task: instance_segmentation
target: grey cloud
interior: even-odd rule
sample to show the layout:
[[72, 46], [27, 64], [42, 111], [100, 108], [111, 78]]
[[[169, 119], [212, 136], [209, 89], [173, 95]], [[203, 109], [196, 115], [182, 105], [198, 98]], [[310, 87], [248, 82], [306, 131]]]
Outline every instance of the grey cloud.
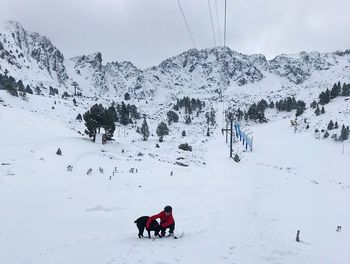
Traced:
[[[104, 61], [129, 60], [142, 68], [158, 64], [163, 60], [193, 47], [177, 4], [177, 0], [40, 0], [0, 0], [0, 19], [5, 20], [9, 19], [19, 21], [26, 28], [32, 31], [36, 31], [50, 38], [55, 45], [68, 57], [100, 51], [103, 53]], [[350, 49], [350, 17], [347, 12], [350, 8], [350, 2], [346, 0], [302, 0], [227, 0], [228, 8], [228, 23], [227, 42], [231, 49], [247, 54], [258, 53], [266, 54], [269, 59], [281, 53], [293, 53], [303, 51], [329, 51]], [[214, 46], [209, 16], [207, 0], [180, 0], [197, 44], [198, 48], [206, 48]], [[224, 0], [216, 0], [219, 8], [221, 30], [223, 30], [223, 14]], [[215, 10], [215, 0], [211, 0], [216, 36], [218, 38]]]

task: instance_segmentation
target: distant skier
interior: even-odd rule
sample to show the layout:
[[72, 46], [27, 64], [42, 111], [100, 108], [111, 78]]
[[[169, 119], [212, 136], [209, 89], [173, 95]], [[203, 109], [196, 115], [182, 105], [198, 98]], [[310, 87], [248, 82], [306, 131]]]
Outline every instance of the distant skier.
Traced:
[[166, 229], [170, 228], [169, 229], [169, 233], [170, 235], [174, 235], [175, 223], [172, 213], [172, 207], [170, 206], [165, 206], [164, 210], [158, 214], [151, 216], [148, 220], [146, 224], [146, 228], [149, 229], [152, 222], [153, 221], [159, 218], [160, 220], [161, 232], [161, 236], [164, 237], [165, 235]]

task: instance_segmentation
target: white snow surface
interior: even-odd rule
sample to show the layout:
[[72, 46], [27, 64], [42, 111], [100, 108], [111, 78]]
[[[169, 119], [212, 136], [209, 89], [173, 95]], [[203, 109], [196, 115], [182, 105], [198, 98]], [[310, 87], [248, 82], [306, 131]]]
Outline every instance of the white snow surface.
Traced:
[[[277, 114], [272, 110], [268, 115], [270, 122], [266, 124], [250, 124], [249, 128], [254, 134], [254, 152], [244, 152], [239, 142], [234, 143], [234, 151], [243, 158], [239, 164], [228, 158], [229, 150], [219, 126], [214, 127], [210, 137], [205, 137], [206, 127], [199, 119], [189, 126], [181, 123], [170, 125], [171, 133], [156, 149], [157, 137], [152, 135], [145, 143], [133, 128], [117, 129], [113, 141], [104, 145], [95, 144], [88, 138], [77, 133], [85, 126], [74, 118], [96, 102], [80, 99], [76, 108], [70, 100], [28, 95], [28, 101], [13, 97], [1, 90], [0, 96], [4, 102], [0, 104], [0, 263], [19, 264], [54, 264], [71, 263], [75, 264], [150, 263], [305, 263], [312, 264], [327, 263], [350, 264], [350, 213], [349, 142], [337, 143], [327, 140], [316, 140], [312, 132], [301, 129], [295, 134], [289, 123], [294, 113]], [[138, 239], [135, 221], [139, 216], [156, 214], [166, 205], [171, 205], [176, 223], [175, 234], [185, 233], [183, 237], [177, 240], [170, 238]], [[312, 117], [312, 111], [308, 110], [304, 116], [310, 115], [311, 126], [327, 125], [328, 119], [335, 116], [339, 108], [348, 107], [348, 101], [338, 98], [327, 105], [328, 116]], [[165, 105], [144, 105], [144, 112], [153, 113], [148, 120], [152, 134], [166, 111]], [[189, 142], [193, 147], [193, 152], [184, 152], [177, 149], [178, 143]], [[174, 164], [180, 156], [189, 167], [184, 167]], [[296, 231], [300, 230], [301, 243], [295, 241]], [[349, 122], [349, 114], [344, 113], [342, 122]], [[181, 138], [181, 132], [185, 128], [187, 133], [186, 138]], [[62, 149], [62, 156], [56, 155], [57, 148]], [[138, 173], [129, 173], [130, 168], [136, 168]], [[338, 225], [342, 226], [342, 232], [335, 231]], [[66, 169], [68, 165], [74, 166], [71, 172]], [[89, 167], [93, 173], [87, 175]], [[116, 166], [118, 171], [112, 176]]]

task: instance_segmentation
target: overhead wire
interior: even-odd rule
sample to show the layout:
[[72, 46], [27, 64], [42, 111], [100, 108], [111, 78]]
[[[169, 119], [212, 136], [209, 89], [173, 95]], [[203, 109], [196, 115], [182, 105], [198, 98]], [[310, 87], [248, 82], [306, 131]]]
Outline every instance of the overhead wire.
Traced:
[[208, 4], [210, 17], [211, 26], [214, 40], [214, 45], [217, 46], [216, 43], [216, 38], [215, 34], [213, 21], [212, 17], [212, 13], [210, 4], [210, 0], [208, 0]]
[[226, 40], [227, 24], [226, 20], [227, 16], [227, 0], [225, 0], [225, 9], [224, 24], [224, 47], [226, 47]]
[[197, 49], [193, 36], [188, 24], [186, 17], [184, 13], [181, 5], [180, 0], [177, 0], [178, 4], [179, 7], [183, 17], [185, 23], [190, 36], [194, 47]]
[[217, 0], [215, 0], [216, 16], [218, 29], [219, 37], [219, 41], [221, 47], [222, 45], [222, 40], [220, 27], [219, 16], [217, 4]]
[[[226, 118], [225, 101], [225, 97], [224, 93], [225, 91], [225, 87], [227, 90], [228, 84], [228, 83], [226, 79], [225, 77], [224, 83], [224, 87], [222, 88], [222, 92], [223, 116], [223, 125], [224, 123]], [[225, 0], [224, 15], [224, 47], [226, 47], [226, 43], [227, 27], [227, 0]], [[226, 55], [225, 58], [224, 64], [225, 74], [227, 70], [226, 67]], [[223, 50], [226, 51], [226, 50], [227, 49]]]

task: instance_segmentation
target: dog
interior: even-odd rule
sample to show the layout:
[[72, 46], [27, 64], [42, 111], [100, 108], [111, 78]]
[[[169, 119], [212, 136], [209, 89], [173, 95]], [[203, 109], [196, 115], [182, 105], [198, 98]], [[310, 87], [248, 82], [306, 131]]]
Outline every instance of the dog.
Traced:
[[157, 236], [159, 236], [161, 239], [161, 235], [158, 233], [161, 231], [161, 227], [157, 221], [155, 220], [151, 222], [149, 230], [146, 227], [147, 220], [149, 219], [149, 216], [143, 216], [134, 221], [135, 224], [136, 222], [137, 227], [139, 230], [138, 237], [140, 238], [144, 237], [143, 234], [145, 227], [148, 232], [148, 236], [150, 240], [151, 236], [151, 231], [154, 231], [154, 235]]

